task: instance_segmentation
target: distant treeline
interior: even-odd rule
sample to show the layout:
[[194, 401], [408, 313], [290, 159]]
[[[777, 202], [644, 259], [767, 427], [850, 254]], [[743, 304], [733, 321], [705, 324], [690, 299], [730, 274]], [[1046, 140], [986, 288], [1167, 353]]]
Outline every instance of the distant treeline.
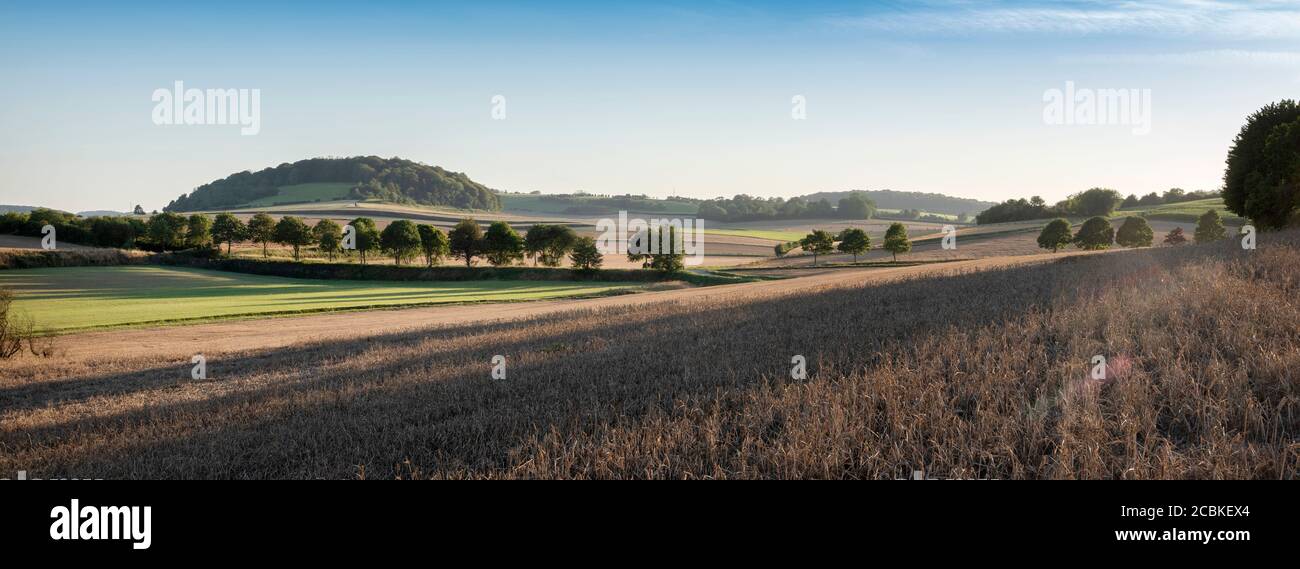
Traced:
[[120, 248], [125, 249], [138, 248], [147, 249], [147, 222], [143, 219], [122, 216], [82, 217], [66, 212], [44, 208], [37, 208], [29, 212], [11, 212], [0, 214], [0, 234], [14, 234], [42, 238], [42, 229], [46, 224], [55, 227], [57, 241], [85, 245]]
[[219, 209], [243, 205], [258, 199], [276, 195], [280, 187], [309, 183], [352, 183], [351, 197], [355, 199], [377, 198], [395, 202], [445, 206], [470, 209], [499, 210], [501, 205], [494, 191], [472, 180], [464, 174], [399, 158], [384, 159], [373, 155], [344, 158], [314, 158], [252, 172], [246, 171], [203, 185], [171, 202], [163, 211], [180, 212]]
[[730, 222], [743, 221], [756, 221], [776, 219], [825, 219], [829, 218], [850, 219], [868, 219], [875, 215], [876, 205], [862, 193], [854, 192], [842, 198], [835, 205], [826, 199], [810, 202], [798, 197], [787, 200], [779, 197], [760, 198], [742, 194], [729, 199], [721, 198], [701, 202], [697, 213], [699, 217], [709, 220]]
[[992, 202], [933, 193], [886, 190], [860, 190], [836, 192], [816, 192], [802, 197], [809, 202], [824, 199], [834, 203], [851, 193], [858, 193], [871, 200], [881, 209], [912, 210], [953, 215], [974, 214], [996, 205]]
[[669, 210], [664, 201], [651, 199], [643, 196], [610, 196], [595, 198], [586, 195], [578, 194], [576, 195], [542, 195], [537, 199], [541, 202], [552, 203], [567, 207], [562, 211], [567, 214], [604, 214], [621, 210], [655, 212]]
[[1219, 197], [1219, 192], [1209, 191], [1186, 192], [1177, 188], [1167, 191], [1163, 196], [1153, 193], [1141, 198], [1131, 195], [1125, 198], [1115, 190], [1103, 188], [1094, 188], [1076, 194], [1050, 207], [1041, 197], [1035, 196], [1027, 200], [1022, 198], [1009, 200], [976, 215], [977, 224], [986, 224], [1052, 218], [1063, 216], [1108, 216], [1121, 206], [1125, 208], [1168, 204]]

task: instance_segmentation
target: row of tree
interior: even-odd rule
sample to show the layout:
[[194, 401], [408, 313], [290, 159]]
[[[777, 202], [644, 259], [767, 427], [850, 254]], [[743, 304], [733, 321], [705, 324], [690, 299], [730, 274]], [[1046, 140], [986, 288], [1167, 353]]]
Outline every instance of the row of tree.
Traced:
[[1154, 192], [1140, 197], [1132, 193], [1124, 199], [1120, 206], [1121, 209], [1128, 209], [1140, 207], [1146, 207], [1200, 200], [1220, 197], [1220, 192], [1207, 190], [1188, 192], [1180, 188], [1171, 188], [1162, 194]]
[[475, 219], [463, 219], [448, 232], [427, 224], [417, 224], [408, 220], [395, 220], [381, 231], [371, 218], [359, 217], [349, 223], [355, 233], [350, 247], [345, 247], [345, 228], [332, 220], [322, 219], [313, 226], [294, 216], [284, 216], [278, 221], [264, 213], [256, 214], [245, 224], [232, 214], [221, 213], [212, 225], [211, 237], [217, 244], [226, 243], [228, 255], [236, 242], [249, 241], [262, 245], [264, 257], [269, 255], [269, 242], [292, 247], [295, 260], [300, 259], [302, 247], [314, 246], [332, 260], [341, 254], [350, 256], [354, 250], [364, 265], [375, 251], [390, 256], [398, 266], [422, 257], [428, 267], [436, 266], [449, 257], [462, 260], [471, 268], [480, 257], [494, 266], [510, 266], [527, 258], [542, 266], [560, 267], [567, 256], [575, 268], [589, 270], [600, 268], [603, 259], [592, 238], [579, 236], [568, 226], [542, 224], [532, 225], [523, 237], [505, 221], [492, 222], [485, 232]]
[[505, 221], [492, 222], [485, 232], [474, 219], [461, 220], [449, 233], [431, 225], [404, 220], [393, 221], [380, 232], [372, 219], [360, 216], [349, 223], [355, 229], [355, 242], [352, 248], [344, 248], [345, 228], [333, 220], [322, 219], [313, 226], [296, 216], [284, 216], [278, 220], [265, 213], [256, 214], [246, 223], [231, 213], [221, 213], [212, 218], [203, 214], [157, 213], [146, 219], [125, 216], [83, 218], [57, 210], [37, 209], [27, 213], [12, 212], [0, 215], [0, 232], [40, 237], [44, 226], [55, 226], [57, 240], [61, 242], [129, 249], [136, 248], [158, 252], [226, 246], [227, 255], [231, 253], [236, 242], [251, 242], [261, 245], [263, 256], [269, 256], [269, 244], [275, 243], [292, 248], [294, 260], [301, 260], [303, 248], [313, 247], [331, 260], [355, 251], [363, 264], [376, 252], [391, 256], [399, 266], [421, 257], [429, 267], [449, 257], [460, 259], [471, 267], [479, 257], [496, 266], [507, 266], [530, 258], [535, 266], [560, 267], [568, 257], [576, 269], [598, 269], [604, 261], [592, 238], [579, 236], [566, 225], [533, 224], [522, 237]]
[[[823, 230], [815, 230], [799, 241], [800, 247], [806, 252], [813, 254], [816, 267], [819, 255], [825, 255], [837, 251], [847, 254], [853, 254], [855, 264], [859, 256], [869, 251], [872, 246], [871, 238], [864, 230], [857, 228], [847, 228], [836, 234]], [[894, 261], [897, 262], [897, 255], [911, 250], [911, 244], [905, 224], [900, 223], [892, 223], [886, 232], [882, 249], [891, 252]], [[779, 256], [786, 252], [778, 245], [777, 252]]]
[[1048, 206], [1040, 196], [1034, 196], [1027, 200], [1022, 198], [1009, 200], [983, 211], [976, 216], [976, 224], [986, 224], [1049, 218], [1056, 216], [1109, 216], [1125, 201], [1122, 195], [1115, 190], [1104, 188], [1093, 188], [1073, 195], [1053, 206]]
[[[1109, 248], [1113, 244], [1131, 248], [1152, 246], [1154, 239], [1153, 231], [1146, 219], [1139, 216], [1125, 218], [1117, 232], [1106, 217], [1093, 217], [1084, 222], [1077, 233], [1073, 233], [1071, 223], [1063, 218], [1054, 219], [1044, 227], [1037, 240], [1039, 247], [1055, 252], [1071, 244], [1083, 250], [1100, 250]], [[1196, 242], [1200, 243], [1216, 241], [1226, 238], [1226, 230], [1217, 211], [1209, 210], [1199, 218], [1194, 235]], [[1163, 242], [1170, 245], [1181, 245], [1187, 240], [1180, 226], [1169, 232]]]

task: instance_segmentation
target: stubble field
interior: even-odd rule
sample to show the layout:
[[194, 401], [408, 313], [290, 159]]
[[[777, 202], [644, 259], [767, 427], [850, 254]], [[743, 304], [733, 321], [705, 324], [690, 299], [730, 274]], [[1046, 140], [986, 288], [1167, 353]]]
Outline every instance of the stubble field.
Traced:
[[[209, 380], [190, 381], [187, 368], [149, 358], [95, 361], [17, 360], [0, 369], [0, 471], [26, 470], [42, 477], [186, 478], [895, 478], [912, 476], [994, 478], [1296, 478], [1300, 461], [1300, 400], [1293, 371], [1300, 363], [1300, 234], [1267, 234], [1258, 251], [1245, 253], [1231, 243], [1090, 255], [1007, 269], [833, 286], [754, 297], [730, 297], [553, 314], [524, 321], [448, 326], [426, 331], [367, 336], [234, 354], [209, 362]], [[809, 362], [806, 379], [791, 379], [791, 358], [799, 354]], [[507, 379], [489, 378], [494, 355], [507, 356]], [[1107, 358], [1105, 379], [1091, 378], [1096, 355]]]

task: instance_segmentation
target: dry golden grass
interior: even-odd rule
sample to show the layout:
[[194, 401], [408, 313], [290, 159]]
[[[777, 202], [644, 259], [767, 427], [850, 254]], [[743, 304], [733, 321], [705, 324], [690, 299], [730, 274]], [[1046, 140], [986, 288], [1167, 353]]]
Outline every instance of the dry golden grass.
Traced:
[[[899, 478], [920, 470], [933, 477], [1016, 478], [1297, 478], [1300, 464], [1300, 400], [1293, 372], [1300, 364], [1300, 234], [1266, 234], [1253, 254], [1223, 246], [1167, 248], [1071, 258], [1043, 265], [750, 298], [568, 313], [529, 320], [317, 343], [209, 360], [209, 381], [190, 381], [188, 360], [137, 359], [74, 363], [27, 358], [0, 364], [0, 472], [26, 471], [38, 477], [171, 478], [462, 478]], [[510, 358], [506, 381], [488, 378], [494, 354]], [[1094, 355], [1110, 360], [1107, 381], [1088, 379]], [[808, 379], [790, 380], [790, 358], [807, 356]]]

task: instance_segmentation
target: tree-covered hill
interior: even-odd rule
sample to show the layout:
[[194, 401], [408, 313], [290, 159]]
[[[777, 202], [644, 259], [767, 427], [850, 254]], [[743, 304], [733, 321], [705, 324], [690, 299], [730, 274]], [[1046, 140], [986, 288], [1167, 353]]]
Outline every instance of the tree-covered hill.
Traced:
[[164, 210], [171, 212], [210, 210], [240, 206], [277, 195], [282, 187], [305, 184], [344, 183], [353, 185], [345, 197], [351, 199], [377, 198], [402, 203], [414, 203], [472, 209], [500, 210], [500, 203], [494, 190], [472, 180], [465, 174], [400, 158], [381, 158], [374, 155], [343, 158], [314, 158], [252, 172], [244, 171], [201, 186], [171, 202]]

